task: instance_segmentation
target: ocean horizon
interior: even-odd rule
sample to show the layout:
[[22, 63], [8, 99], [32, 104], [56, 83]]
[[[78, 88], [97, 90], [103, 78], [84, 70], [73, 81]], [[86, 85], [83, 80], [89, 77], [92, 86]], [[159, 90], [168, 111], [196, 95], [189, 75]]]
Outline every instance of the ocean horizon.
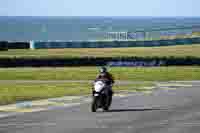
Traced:
[[127, 32], [146, 31], [150, 31], [156, 29], [167, 29], [174, 28], [176, 31], [176, 28], [183, 27], [200, 26], [200, 17], [161, 17], [163, 16], [158, 17], [154, 17], [146, 16], [148, 17], [140, 16], [67, 16], [69, 17], [63, 16], [0, 16], [0, 40], [3, 41], [31, 41], [29, 40], [52, 41], [58, 40], [65, 41], [92, 40], [106, 40], [106, 33], [111, 32]]

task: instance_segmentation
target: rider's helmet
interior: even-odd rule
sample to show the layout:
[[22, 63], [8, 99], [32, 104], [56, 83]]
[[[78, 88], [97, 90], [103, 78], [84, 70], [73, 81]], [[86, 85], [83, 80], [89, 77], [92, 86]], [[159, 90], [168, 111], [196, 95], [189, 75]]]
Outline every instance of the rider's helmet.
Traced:
[[100, 73], [106, 73], [107, 72], [107, 68], [105, 67], [101, 67], [100, 69]]

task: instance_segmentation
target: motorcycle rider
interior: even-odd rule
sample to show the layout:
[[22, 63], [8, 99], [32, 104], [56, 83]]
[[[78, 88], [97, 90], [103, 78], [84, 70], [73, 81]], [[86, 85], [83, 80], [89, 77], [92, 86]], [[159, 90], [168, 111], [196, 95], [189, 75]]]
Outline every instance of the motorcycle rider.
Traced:
[[112, 98], [113, 93], [112, 86], [111, 85], [115, 83], [113, 82], [115, 82], [113, 77], [111, 73], [108, 72], [106, 67], [101, 67], [99, 72], [100, 72], [96, 78], [95, 81], [100, 80], [105, 80], [107, 85], [109, 86], [108, 89], [110, 99], [111, 98]]

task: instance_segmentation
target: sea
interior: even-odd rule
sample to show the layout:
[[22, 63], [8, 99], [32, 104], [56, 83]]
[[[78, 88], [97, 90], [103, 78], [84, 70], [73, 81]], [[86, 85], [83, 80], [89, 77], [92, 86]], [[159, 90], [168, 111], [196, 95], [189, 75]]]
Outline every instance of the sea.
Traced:
[[32, 40], [47, 41], [60, 41], [95, 40], [102, 40], [106, 39], [106, 34], [109, 32], [127, 32], [148, 31], [159, 29], [164, 30], [172, 28], [191, 27], [196, 27], [200, 26], [200, 17], [166, 17], [113, 17], [80, 17], [76, 16], [72, 17], [44, 17], [22, 16], [0, 16], [0, 40], [7, 41], [28, 41]]

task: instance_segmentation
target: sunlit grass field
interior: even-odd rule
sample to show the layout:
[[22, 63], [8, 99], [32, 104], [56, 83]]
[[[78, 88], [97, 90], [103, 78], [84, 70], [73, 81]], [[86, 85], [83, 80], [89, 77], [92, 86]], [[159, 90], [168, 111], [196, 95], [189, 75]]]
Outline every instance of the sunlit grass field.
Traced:
[[[71, 67], [53, 68], [50, 67], [46, 68], [0, 68], [0, 80], [11, 80], [10, 82], [5, 82], [1, 81], [0, 86], [0, 104], [5, 104], [14, 103], [17, 101], [32, 100], [63, 96], [72, 95], [84, 95], [90, 93], [91, 85], [90, 83], [68, 83], [70, 82], [62, 83], [49, 83], [16, 83], [11, 81], [14, 80], [79, 80], [94, 80], [98, 72], [98, 67]], [[155, 47], [122, 48], [113, 48], [99, 49], [101, 48], [93, 49], [50, 49], [28, 50], [18, 50], [0, 51], [0, 58], [5, 57], [16, 58], [14, 57], [30, 58], [34, 57], [39, 58], [55, 58], [82, 57], [86, 56], [93, 57], [128, 57], [132, 56], [143, 57], [149, 57], [153, 56], [162, 57], [167, 57], [171, 56], [178, 57], [184, 57], [189, 56], [200, 57], [200, 45], [181, 45], [179, 46]], [[112, 73], [116, 80], [131, 81], [144, 81], [144, 83], [140, 84], [135, 83], [126, 85], [115, 85], [113, 90], [132, 90], [141, 91], [143, 86], [152, 86], [151, 81], [162, 81], [181, 80], [200, 80], [200, 67], [196, 66], [178, 67], [172, 67], [110, 67], [109, 70]], [[149, 81], [151, 82], [146, 83], [145, 81]]]
[[[180, 80], [200, 80], [200, 67], [197, 66], [178, 67], [173, 66], [175, 67], [109, 67], [108, 70], [112, 73], [116, 80], [140, 81], [161, 81]], [[0, 80], [91, 80], [95, 79], [95, 78], [98, 73], [98, 71], [99, 67], [63, 67], [61, 68], [0, 68]]]
[[161, 57], [167, 57], [171, 56], [178, 57], [184, 57], [189, 56], [200, 57], [200, 45], [198, 44], [194, 44], [192, 45], [182, 45], [172, 46], [152, 47], [145, 47], [125, 48], [76, 48], [56, 49], [46, 49], [28, 50], [24, 50], [20, 49], [16, 50], [0, 51], [0, 58], [4, 57], [8, 57], [12, 58], [16, 57], [31, 58], [29, 57], [46, 58], [57, 58], [78, 57], [86, 57], [84, 56], [91, 57], [129, 57], [133, 56], [142, 57], [150, 57], [154, 56]]

